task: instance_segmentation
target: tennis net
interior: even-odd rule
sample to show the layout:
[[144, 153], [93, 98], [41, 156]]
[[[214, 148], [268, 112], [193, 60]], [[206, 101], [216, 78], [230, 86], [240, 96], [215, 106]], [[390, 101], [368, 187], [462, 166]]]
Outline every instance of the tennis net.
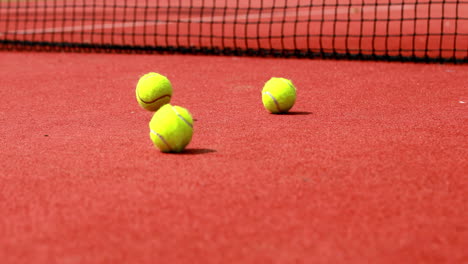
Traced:
[[162, 0], [158, 1], [142, 0], [0, 0], [0, 50], [64, 50], [120, 52], [170, 52], [243, 55], [352, 58], [422, 61], [443, 61], [468, 62], [468, 0], [282, 0]]

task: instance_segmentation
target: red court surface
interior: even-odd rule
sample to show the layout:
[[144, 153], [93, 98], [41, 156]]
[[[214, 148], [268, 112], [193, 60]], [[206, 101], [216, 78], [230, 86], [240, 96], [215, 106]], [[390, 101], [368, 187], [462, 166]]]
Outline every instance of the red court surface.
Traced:
[[[468, 156], [467, 145], [468, 65], [395, 63], [381, 62], [170, 55], [31, 53], [1, 52], [0, 57], [0, 148], [0, 260], [4, 263], [467, 263], [468, 228]], [[196, 119], [194, 136], [185, 153], [178, 154], [162, 154], [150, 142], [148, 123], [152, 114], [138, 107], [133, 90], [140, 75], [155, 70], [169, 77], [174, 86], [173, 104], [188, 108]], [[273, 76], [291, 78], [298, 88], [298, 100], [289, 115], [271, 115], [263, 108], [260, 93], [263, 83]]]

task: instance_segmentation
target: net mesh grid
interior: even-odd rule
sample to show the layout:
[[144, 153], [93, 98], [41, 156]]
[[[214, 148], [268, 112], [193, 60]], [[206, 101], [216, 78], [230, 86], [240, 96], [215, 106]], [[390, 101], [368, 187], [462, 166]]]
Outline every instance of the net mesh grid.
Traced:
[[468, 0], [398, 0], [394, 1], [368, 0], [259, 0], [164, 0], [158, 1], [136, 0], [0, 0], [0, 50], [70, 50], [120, 52], [169, 52], [275, 56], [358, 58], [421, 61], [445, 61], [468, 62]]

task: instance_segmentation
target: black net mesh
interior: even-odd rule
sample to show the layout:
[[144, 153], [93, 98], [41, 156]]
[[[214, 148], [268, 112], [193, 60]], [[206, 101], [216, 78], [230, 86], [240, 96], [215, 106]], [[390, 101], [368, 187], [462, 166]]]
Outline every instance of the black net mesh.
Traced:
[[452, 1], [418, 0], [310, 0], [239, 0], [235, 1], [221, 0], [167, 0], [163, 1], [131, 0], [0, 0], [0, 49], [69, 50], [162, 52], [176, 52], [263, 55], [313, 57], [318, 56], [423, 61], [447, 61], [466, 62], [468, 58], [468, 0]]

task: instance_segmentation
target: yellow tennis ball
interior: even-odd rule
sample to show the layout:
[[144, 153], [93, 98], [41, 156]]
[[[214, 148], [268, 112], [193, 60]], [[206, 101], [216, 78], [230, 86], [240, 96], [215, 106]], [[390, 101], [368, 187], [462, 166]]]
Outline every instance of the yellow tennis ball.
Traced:
[[159, 148], [163, 152], [181, 152], [191, 141], [193, 133], [193, 120], [191, 115], [187, 109], [178, 106], [174, 106], [170, 104], [166, 104], [160, 108], [157, 112], [155, 112], [149, 124], [150, 130], [150, 137], [155, 146]]
[[273, 77], [268, 81], [265, 84], [262, 91], [262, 101], [265, 108], [272, 113], [276, 114], [279, 113], [284, 113], [290, 110], [293, 106], [295, 102], [296, 98], [296, 89], [293, 83], [289, 79]]
[[151, 72], [142, 76], [139, 80], [136, 87], [136, 98], [140, 106], [149, 111], [156, 111], [162, 106], [166, 104], [170, 103], [171, 98], [173, 92], [171, 82], [164, 76], [157, 73]]

